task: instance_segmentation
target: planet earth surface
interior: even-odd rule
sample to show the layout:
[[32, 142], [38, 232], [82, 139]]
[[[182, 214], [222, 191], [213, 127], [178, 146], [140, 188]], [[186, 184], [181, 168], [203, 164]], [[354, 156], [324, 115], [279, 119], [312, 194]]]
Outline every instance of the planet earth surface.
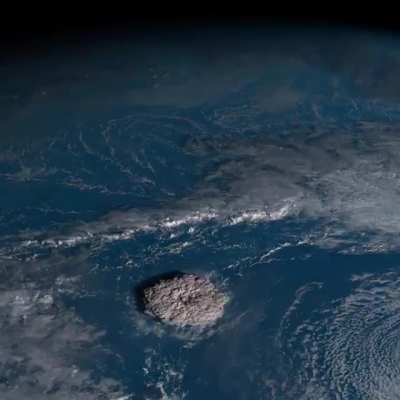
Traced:
[[[400, 38], [394, 34], [341, 27], [326, 28], [223, 26], [165, 30], [102, 37], [89, 42], [57, 41], [18, 56], [0, 59], [0, 400], [271, 399], [393, 400], [400, 397]], [[142, 283], [172, 271], [207, 277], [229, 298], [220, 317], [211, 326], [175, 326], [148, 316], [138, 304], [135, 292]]]

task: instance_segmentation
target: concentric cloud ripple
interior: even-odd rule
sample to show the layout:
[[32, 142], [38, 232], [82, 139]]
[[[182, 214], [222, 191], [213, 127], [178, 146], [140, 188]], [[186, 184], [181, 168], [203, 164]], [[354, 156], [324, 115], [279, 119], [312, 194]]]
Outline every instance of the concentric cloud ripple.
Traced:
[[400, 274], [394, 271], [381, 274], [368, 274], [353, 276], [352, 283], [356, 286], [348, 295], [341, 299], [328, 302], [321, 307], [313, 307], [309, 319], [299, 319], [300, 310], [313, 301], [313, 296], [318, 296], [317, 292], [322, 290], [322, 285], [310, 284], [298, 290], [296, 299], [287, 312], [282, 322], [280, 334], [280, 343], [292, 366], [296, 371], [296, 385], [300, 399], [353, 399], [357, 398], [386, 400], [399, 398], [400, 388]]

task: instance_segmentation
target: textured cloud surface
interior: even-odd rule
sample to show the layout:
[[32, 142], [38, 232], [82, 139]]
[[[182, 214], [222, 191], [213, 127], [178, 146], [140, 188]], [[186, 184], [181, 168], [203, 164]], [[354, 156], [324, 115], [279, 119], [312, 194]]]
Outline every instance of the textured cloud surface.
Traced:
[[[93, 355], [99, 356], [103, 351], [98, 341], [102, 334], [99, 330], [85, 323], [71, 310], [67, 310], [59, 300], [59, 293], [66, 286], [60, 278], [53, 285], [43, 262], [39, 267], [32, 264], [18, 265], [7, 265], [3, 260], [2, 277], [10, 278], [10, 274], [3, 275], [7, 268], [13, 268], [14, 279], [10, 282], [2, 284], [0, 292], [0, 352], [1, 356], [0, 367], [0, 386], [1, 398], [6, 400], [29, 399], [40, 400], [45, 398], [54, 400], [87, 399], [117, 399], [124, 394], [118, 381], [104, 377], [94, 377], [93, 372], [94, 363], [90, 361]], [[36, 268], [43, 268], [40, 275], [33, 279]], [[48, 278], [44, 287], [40, 288], [39, 282]], [[23, 268], [30, 268], [29, 277]]]
[[144, 211], [132, 210], [113, 212], [89, 223], [71, 225], [62, 235], [58, 232], [38, 236], [26, 234], [19, 250], [40, 247], [69, 247], [87, 243], [105, 243], [133, 238], [138, 232], [154, 232], [160, 230], [172, 230], [213, 221], [223, 226], [244, 223], [259, 223], [291, 218], [301, 223], [319, 221], [319, 231], [309, 232], [309, 238], [313, 243], [324, 246], [349, 240], [349, 235], [368, 235], [363, 242], [365, 249], [389, 249], [398, 247], [397, 235], [400, 230], [400, 218], [394, 211], [400, 199], [400, 164], [397, 155], [400, 150], [400, 143], [397, 124], [382, 124], [365, 122], [338, 129], [332, 134], [323, 129], [323, 125], [315, 128], [311, 133], [304, 127], [293, 128], [291, 132], [280, 135], [275, 132], [253, 135], [224, 134], [220, 137], [204, 136], [193, 138], [180, 145], [169, 138], [168, 147], [176, 146], [176, 152], [198, 162], [198, 182], [180, 198], [166, 201], [156, 207], [149, 207]]

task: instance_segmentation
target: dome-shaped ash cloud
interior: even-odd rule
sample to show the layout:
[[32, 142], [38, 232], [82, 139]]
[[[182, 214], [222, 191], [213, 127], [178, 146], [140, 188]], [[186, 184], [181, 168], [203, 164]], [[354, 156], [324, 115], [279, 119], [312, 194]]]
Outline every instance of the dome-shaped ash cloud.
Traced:
[[139, 308], [144, 312], [160, 321], [177, 326], [201, 326], [213, 324], [217, 320], [223, 315], [225, 305], [228, 301], [227, 295], [221, 291], [206, 277], [193, 274], [187, 274], [179, 272], [174, 272], [153, 278], [139, 285], [136, 291]]

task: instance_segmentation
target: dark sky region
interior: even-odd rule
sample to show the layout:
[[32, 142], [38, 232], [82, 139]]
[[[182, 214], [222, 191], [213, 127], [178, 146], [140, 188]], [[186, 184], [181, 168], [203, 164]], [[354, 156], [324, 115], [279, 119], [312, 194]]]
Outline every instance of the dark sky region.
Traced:
[[0, 59], [20, 55], [26, 56], [44, 48], [58, 47], [64, 45], [73, 46], [121, 35], [132, 34], [137, 35], [164, 32], [176, 32], [181, 33], [185, 30], [206, 27], [242, 26], [250, 27], [278, 25], [298, 26], [307, 28], [318, 27], [346, 26], [371, 30], [385, 30], [396, 31], [400, 30], [400, 23], [395, 12], [387, 8], [375, 10], [363, 6], [363, 10], [340, 9], [335, 3], [335, 7], [327, 7], [326, 11], [319, 13], [314, 10], [308, 13], [303, 4], [297, 6], [297, 10], [288, 5], [286, 12], [279, 12], [272, 7], [258, 8], [242, 4], [235, 9], [233, 4], [218, 7], [204, 3], [180, 5], [168, 3], [161, 6], [152, 2], [148, 4], [133, 2], [128, 6], [113, 5], [108, 2], [104, 5], [98, 3], [91, 5], [54, 3], [41, 5], [36, 3], [30, 6], [11, 3], [1, 8], [0, 35]]

